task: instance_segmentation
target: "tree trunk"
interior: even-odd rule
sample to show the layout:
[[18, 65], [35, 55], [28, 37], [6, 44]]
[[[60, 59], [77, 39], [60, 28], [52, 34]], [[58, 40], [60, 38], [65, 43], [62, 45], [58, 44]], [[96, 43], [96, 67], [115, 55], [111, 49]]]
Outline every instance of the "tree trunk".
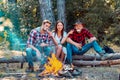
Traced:
[[57, 0], [57, 10], [58, 16], [58, 20], [61, 20], [64, 24], [66, 30], [66, 23], [65, 10], [65, 0]]
[[120, 64], [120, 59], [115, 59], [117, 60], [112, 60], [98, 61], [86, 61], [74, 60], [73, 63], [75, 66], [106, 66], [107, 64], [107, 66]]
[[[96, 54], [85, 54], [83, 55], [73, 55], [73, 60], [101, 60], [101, 59], [100, 55]], [[112, 57], [108, 60], [120, 59], [120, 53], [113, 53], [113, 57]]]
[[40, 11], [42, 20], [43, 20], [47, 19], [51, 21], [52, 23], [51, 29], [53, 29], [55, 21], [54, 15], [52, 9], [52, 5], [51, 0], [39, 0], [40, 7]]
[[16, 63], [21, 62], [25, 62], [25, 57], [21, 56], [16, 56], [9, 58], [10, 59], [3, 57], [4, 58], [0, 58], [0, 63]]

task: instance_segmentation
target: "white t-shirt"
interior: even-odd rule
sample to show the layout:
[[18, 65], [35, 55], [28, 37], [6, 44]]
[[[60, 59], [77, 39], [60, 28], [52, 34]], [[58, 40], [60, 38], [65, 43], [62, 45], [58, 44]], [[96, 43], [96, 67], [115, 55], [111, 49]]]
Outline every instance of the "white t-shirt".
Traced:
[[[59, 38], [57, 35], [58, 34], [53, 33], [54, 38], [55, 38], [59, 45], [63, 46], [60, 44], [62, 39], [61, 40], [62, 37]], [[66, 47], [63, 47], [63, 51], [66, 55], [67, 53]], [[64, 30], [63, 37], [63, 38], [67, 36], [67, 34]]]

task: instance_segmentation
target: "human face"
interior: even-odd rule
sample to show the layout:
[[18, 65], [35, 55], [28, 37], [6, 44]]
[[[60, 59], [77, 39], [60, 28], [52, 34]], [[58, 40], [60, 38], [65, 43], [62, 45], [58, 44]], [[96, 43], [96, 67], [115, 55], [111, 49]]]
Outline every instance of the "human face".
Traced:
[[43, 30], [46, 31], [49, 29], [51, 24], [49, 23], [44, 23], [43, 26]]
[[63, 25], [60, 21], [57, 25], [57, 29], [58, 31], [62, 31], [63, 29]]
[[76, 23], [75, 28], [78, 33], [80, 33], [83, 28], [83, 25], [81, 24], [77, 24]]

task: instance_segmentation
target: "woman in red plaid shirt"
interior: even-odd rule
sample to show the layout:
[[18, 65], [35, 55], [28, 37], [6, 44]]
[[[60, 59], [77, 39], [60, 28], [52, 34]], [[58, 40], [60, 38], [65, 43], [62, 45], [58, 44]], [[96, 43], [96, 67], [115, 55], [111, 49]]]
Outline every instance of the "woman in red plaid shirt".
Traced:
[[[113, 56], [110, 54], [106, 54], [104, 50], [102, 50], [102, 49], [98, 43], [97, 44], [96, 37], [92, 36], [94, 35], [92, 34], [88, 31], [89, 30], [85, 28], [82, 23], [78, 20], [74, 25], [74, 29], [69, 32], [72, 33], [68, 36], [67, 43], [68, 41], [67, 48], [67, 62], [70, 64], [72, 64], [72, 54], [74, 53], [75, 54], [82, 55], [87, 52], [90, 48], [94, 48], [95, 51], [100, 55], [102, 60], [108, 59], [109, 58]], [[89, 38], [89, 43], [86, 44], [85, 38]]]

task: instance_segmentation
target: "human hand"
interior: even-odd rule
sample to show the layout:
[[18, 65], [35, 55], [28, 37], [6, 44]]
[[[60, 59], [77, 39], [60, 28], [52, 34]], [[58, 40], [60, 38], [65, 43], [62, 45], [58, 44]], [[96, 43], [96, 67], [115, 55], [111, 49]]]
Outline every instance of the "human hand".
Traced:
[[48, 29], [47, 32], [50, 37], [52, 37], [52, 31], [51, 33]]
[[97, 40], [96, 37], [92, 37], [88, 40], [91, 42]]
[[71, 34], [73, 34], [74, 30], [70, 30], [68, 33], [68, 35]]
[[47, 46], [49, 45], [45, 43], [41, 43], [40, 46], [43, 47]]
[[81, 49], [82, 48], [82, 44], [76, 43], [75, 42], [75, 46], [79, 49]]
[[37, 49], [36, 51], [36, 55], [39, 57], [41, 57], [40, 51]]

